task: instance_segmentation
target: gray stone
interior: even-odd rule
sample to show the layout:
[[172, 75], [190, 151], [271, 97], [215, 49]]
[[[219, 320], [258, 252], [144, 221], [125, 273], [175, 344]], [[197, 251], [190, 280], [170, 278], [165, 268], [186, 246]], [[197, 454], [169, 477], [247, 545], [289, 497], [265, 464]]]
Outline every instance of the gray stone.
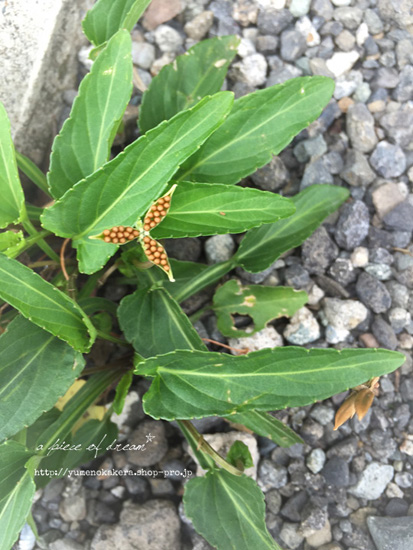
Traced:
[[385, 225], [388, 229], [394, 230], [405, 231], [409, 232], [413, 231], [413, 204], [407, 202], [400, 203], [382, 217]]
[[134, 64], [143, 69], [150, 69], [151, 66], [155, 59], [155, 48], [153, 45], [146, 42], [140, 42], [132, 41], [132, 59]]
[[121, 513], [119, 525], [113, 526], [100, 526], [91, 543], [91, 550], [107, 550], [111, 547], [115, 550], [134, 550], [141, 547], [147, 550], [175, 550], [181, 546], [180, 533], [180, 524], [178, 515], [174, 505], [170, 501], [154, 499], [142, 505], [135, 504], [130, 501], [126, 502]]
[[245, 57], [240, 61], [233, 64], [229, 72], [229, 76], [236, 81], [244, 83], [254, 87], [263, 85], [266, 81], [267, 67], [267, 63], [265, 57], [259, 52]]
[[390, 324], [394, 332], [398, 334], [411, 323], [411, 314], [405, 309], [399, 307], [395, 307], [390, 310], [388, 314]]
[[329, 273], [333, 279], [340, 283], [341, 285], [346, 286], [356, 280], [357, 274], [350, 259], [346, 258], [337, 258], [330, 268]]
[[367, 159], [361, 152], [356, 149], [349, 149], [346, 155], [346, 160], [343, 171], [341, 171], [340, 176], [348, 183], [353, 186], [362, 187], [366, 187], [374, 180], [376, 176], [369, 164]]
[[183, 45], [184, 40], [180, 33], [176, 30], [170, 26], [166, 25], [159, 25], [154, 32], [154, 35], [156, 43], [162, 52], [167, 53], [176, 53], [180, 50]]
[[413, 99], [413, 65], [406, 65], [400, 73], [399, 78], [399, 82], [396, 87], [393, 93], [394, 99], [400, 102], [404, 102]]
[[225, 261], [231, 258], [235, 250], [235, 245], [231, 235], [227, 234], [222, 235], [216, 235], [207, 239], [205, 243], [205, 253], [209, 264], [214, 264], [220, 262]]
[[329, 151], [324, 157], [324, 164], [327, 170], [332, 174], [337, 175], [343, 170], [344, 164], [341, 154], [337, 151]]
[[298, 77], [302, 75], [302, 71], [296, 67], [290, 64], [286, 63], [284, 66], [276, 70], [272, 70], [266, 82], [266, 88], [274, 85], [283, 83], [290, 79]]
[[289, 343], [296, 345], [302, 345], [313, 342], [320, 337], [320, 328], [317, 321], [310, 310], [304, 307], [297, 311], [291, 319], [283, 334]]
[[323, 528], [328, 520], [328, 514], [326, 508], [322, 508], [316, 505], [312, 502], [309, 502], [304, 508], [302, 515], [302, 520], [300, 528], [300, 532], [304, 537], [308, 537], [312, 535]]
[[346, 119], [347, 123], [347, 129], [348, 135], [354, 149], [364, 152], [371, 152], [376, 146], [378, 141], [374, 127], [374, 118], [366, 106], [361, 103], [357, 103], [350, 106], [348, 110]]
[[378, 214], [382, 218], [387, 213], [407, 198], [408, 194], [408, 187], [403, 183], [386, 182], [374, 190], [372, 194], [373, 203]]
[[413, 109], [409, 109], [400, 109], [396, 111], [385, 114], [381, 119], [380, 122], [381, 127], [385, 129], [388, 137], [402, 148], [407, 148], [413, 141]]
[[395, 350], [398, 344], [398, 340], [392, 327], [383, 319], [379, 316], [377, 316], [374, 321], [372, 325], [372, 331], [375, 337], [380, 344], [384, 347], [391, 350]]
[[410, 0], [378, 0], [377, 4], [381, 18], [385, 21], [395, 22], [400, 28], [405, 29], [411, 33], [413, 33], [413, 17]]
[[202, 245], [200, 240], [196, 238], [189, 237], [182, 239], [168, 239], [164, 241], [164, 245], [167, 251], [168, 255], [176, 259], [183, 261], [191, 261], [196, 262], [200, 258], [202, 251]]
[[347, 487], [350, 483], [350, 475], [348, 463], [342, 457], [336, 456], [328, 460], [325, 465], [321, 472], [328, 485], [331, 485], [337, 487]]
[[317, 474], [322, 470], [326, 460], [325, 452], [320, 448], [316, 448], [311, 451], [306, 460], [306, 464], [308, 468], [313, 474]]
[[319, 157], [323, 155], [327, 152], [327, 145], [322, 135], [321, 134], [313, 138], [300, 141], [294, 148], [294, 154], [298, 161], [302, 163], [306, 162], [310, 160], [310, 158]]
[[348, 51], [352, 50], [355, 44], [356, 40], [354, 36], [349, 30], [345, 29], [335, 38], [335, 41], [338, 47], [343, 51]]
[[413, 516], [408, 516], [395, 518], [370, 516], [367, 519], [368, 528], [378, 550], [410, 550], [413, 546]]
[[281, 35], [281, 40], [280, 51], [282, 59], [286, 61], [294, 61], [297, 59], [305, 52], [307, 45], [306, 41], [303, 35], [295, 30], [285, 30]]
[[280, 535], [281, 540], [288, 548], [293, 550], [299, 547], [304, 539], [304, 538], [299, 532], [299, 524], [285, 522], [281, 530]]
[[398, 72], [394, 68], [382, 67], [377, 70], [375, 74], [374, 81], [375, 86], [380, 88], [391, 89], [395, 88], [398, 84], [400, 80]]
[[408, 512], [409, 507], [409, 503], [404, 500], [405, 499], [399, 498], [391, 498], [387, 504], [384, 511], [386, 515], [392, 517], [397, 517], [406, 516]]
[[258, 28], [261, 34], [279, 35], [293, 20], [293, 17], [289, 10], [285, 9], [275, 9], [270, 8], [266, 9], [260, 9], [258, 16], [257, 23]]
[[357, 484], [349, 488], [348, 491], [355, 496], [360, 498], [364, 498], [368, 500], [374, 500], [379, 498], [384, 491], [387, 485], [392, 479], [394, 474], [394, 470], [393, 466], [381, 464], [377, 462], [371, 462], [361, 474], [360, 478]]
[[392, 272], [391, 267], [387, 264], [383, 264], [385, 263], [379, 264], [373, 263], [365, 266], [365, 271], [375, 277], [379, 280], [383, 281], [388, 280], [392, 277]]
[[329, 21], [333, 18], [334, 9], [330, 1], [331, 0], [314, 0], [312, 4], [312, 11], [316, 15], [320, 17], [324, 18], [325, 21]]
[[282, 498], [279, 492], [275, 489], [271, 489], [266, 493], [265, 498], [266, 506], [267, 510], [268, 510], [274, 514], [278, 514], [280, 510], [282, 502]]
[[334, 19], [338, 21], [344, 25], [348, 29], [353, 30], [357, 29], [361, 22], [363, 17], [363, 12], [360, 8], [354, 7], [340, 7], [335, 10], [333, 15]]
[[49, 545], [49, 549], [52, 550], [84, 550], [84, 545], [80, 544], [72, 539], [68, 538], [63, 538], [65, 539], [59, 539], [53, 542]]
[[232, 34], [236, 34], [240, 35], [241, 31], [240, 27], [237, 22], [233, 18], [233, 10], [234, 6], [232, 0], [215, 0], [209, 4], [209, 9], [213, 12], [215, 17], [218, 21], [217, 35], [220, 36]]
[[338, 256], [338, 249], [326, 230], [322, 225], [303, 243], [302, 248], [303, 265], [310, 274], [323, 274], [330, 265]]
[[367, 273], [361, 273], [357, 281], [356, 288], [357, 295], [362, 302], [375, 313], [381, 313], [387, 311], [391, 306], [391, 297], [386, 287], [377, 279]]
[[276, 50], [278, 45], [278, 41], [277, 37], [270, 35], [257, 36], [256, 45], [257, 51], [266, 55], [274, 53]]
[[0, 50], [2, 54], [2, 82], [0, 88], [0, 100], [4, 105], [11, 123], [12, 135], [16, 149], [30, 157], [39, 166], [51, 144], [55, 126], [63, 107], [63, 90], [74, 88], [77, 78], [78, 64], [76, 55], [80, 45], [84, 42], [80, 23], [86, 9], [90, 8], [94, 2], [90, 0], [33, 0], [29, 3], [25, 0], [15, 0], [11, 5], [2, 1], [0, 24]]
[[339, 246], [348, 250], [352, 250], [361, 244], [363, 240], [367, 237], [369, 229], [369, 213], [365, 204], [359, 200], [353, 201], [355, 202], [345, 204], [342, 208], [336, 228], [335, 239]]
[[400, 146], [392, 144], [386, 141], [381, 141], [377, 146], [370, 158], [370, 162], [374, 169], [382, 176], [386, 178], [391, 178], [400, 176], [406, 170], [406, 158], [404, 153]]
[[367, 25], [370, 34], [373, 35], [379, 34], [383, 29], [383, 24], [379, 16], [375, 10], [371, 9], [367, 9], [364, 13], [364, 20]]
[[[336, 86], [334, 92], [334, 98], [338, 100], [352, 95], [360, 84], [362, 84], [363, 80], [363, 75], [361, 71], [355, 70], [351, 70], [351, 71], [341, 76], [336, 79]], [[342, 32], [348, 32], [347, 30]]]
[[[159, 462], [165, 455], [168, 447], [165, 433], [164, 422], [149, 419], [141, 422], [128, 438], [129, 445], [141, 446], [139, 450], [126, 450], [126, 457], [131, 464], [142, 467], [151, 466]], [[148, 439], [147, 436], [153, 437]]]
[[274, 156], [269, 163], [256, 171], [251, 177], [255, 185], [261, 189], [268, 191], [276, 191], [282, 187], [287, 182], [289, 175], [289, 173], [281, 158]]
[[258, 470], [258, 484], [265, 493], [271, 489], [278, 489], [286, 485], [288, 478], [287, 470], [284, 466], [276, 465], [271, 461], [267, 459], [263, 459], [260, 463]]
[[64, 521], [68, 522], [79, 521], [85, 519], [87, 513], [86, 508], [86, 500], [85, 491], [82, 487], [77, 494], [64, 498], [61, 502], [59, 508], [59, 512]]
[[307, 287], [310, 283], [310, 278], [308, 273], [301, 264], [294, 264], [285, 269], [285, 282], [287, 285], [296, 289], [302, 289]]

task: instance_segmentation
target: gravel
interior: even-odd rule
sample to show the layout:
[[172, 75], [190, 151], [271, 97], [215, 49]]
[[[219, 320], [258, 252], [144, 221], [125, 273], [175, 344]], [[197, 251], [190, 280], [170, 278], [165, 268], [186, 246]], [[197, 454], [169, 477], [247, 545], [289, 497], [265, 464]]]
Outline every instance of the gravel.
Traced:
[[[242, 39], [240, 53], [232, 63], [224, 87], [239, 96], [302, 75], [323, 74], [336, 79], [335, 94], [319, 119], [295, 137], [287, 148], [241, 184], [289, 196], [313, 184], [329, 183], [350, 189], [350, 199], [329, 217], [304, 244], [258, 275], [237, 270], [237, 276], [246, 284], [286, 285], [309, 292], [309, 304], [289, 319], [279, 319], [249, 338], [225, 340], [217, 331], [215, 317], [202, 318], [203, 335], [242, 349], [256, 350], [285, 344], [324, 347], [381, 347], [404, 352], [408, 359], [399, 374], [382, 377], [380, 389], [370, 411], [360, 423], [356, 417], [334, 432], [334, 413], [348, 394], [298, 409], [277, 412], [276, 417], [295, 429], [306, 442], [283, 450], [266, 438], [247, 435], [256, 443], [254, 454], [259, 484], [265, 493], [268, 529], [282, 547], [301, 550], [411, 550], [413, 538], [412, 502], [413, 422], [411, 407], [413, 393], [411, 352], [413, 348], [413, 246], [413, 19], [410, 0], [290, 0], [156, 0], [156, 6], [133, 31], [133, 62], [145, 83], [199, 39], [235, 33]], [[33, 512], [41, 537], [34, 548], [57, 550], [104, 550], [112, 548], [159, 550], [212, 550], [177, 507], [183, 492], [182, 470], [196, 469], [175, 425], [145, 418], [140, 401], [146, 388], [137, 383], [118, 422], [124, 442], [144, 443], [149, 433], [156, 436], [144, 452], [111, 453], [99, 462], [121, 468], [174, 470], [169, 479], [138, 476], [55, 480], [39, 493]], [[171, 256], [184, 261], [204, 261], [210, 265], [231, 258], [239, 242], [239, 236], [221, 235], [201, 239], [167, 240], [166, 247]], [[229, 426], [219, 418], [195, 420], [200, 432], [211, 432], [217, 441], [228, 435]], [[82, 75], [92, 66], [85, 48], [80, 57]], [[206, 292], [193, 303], [202, 308], [212, 297]], [[116, 286], [105, 287], [108, 299], [116, 296]], [[77, 91], [65, 91], [66, 102], [70, 105]], [[132, 104], [139, 105], [143, 95], [135, 90]], [[35, 543], [28, 526], [25, 537]]]

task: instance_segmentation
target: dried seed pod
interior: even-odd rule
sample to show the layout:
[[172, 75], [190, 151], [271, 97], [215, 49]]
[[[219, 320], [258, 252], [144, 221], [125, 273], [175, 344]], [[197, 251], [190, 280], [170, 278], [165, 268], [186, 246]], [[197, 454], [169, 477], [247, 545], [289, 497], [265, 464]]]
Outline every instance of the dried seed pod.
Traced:
[[131, 227], [115, 226], [109, 229], [105, 229], [102, 233], [103, 234], [90, 238], [94, 239], [98, 239], [102, 240], [107, 243], [119, 244], [123, 244], [129, 241], [139, 237], [140, 234], [138, 230]]
[[146, 236], [142, 239], [143, 243], [143, 249], [147, 258], [150, 261], [162, 269], [167, 274], [169, 279], [172, 281], [174, 280], [169, 262], [167, 256], [166, 252], [162, 245], [153, 239]]
[[334, 430], [341, 426], [345, 421], [352, 418], [356, 413], [359, 420], [362, 420], [367, 413], [372, 404], [374, 397], [378, 392], [378, 385], [379, 377], [375, 377], [365, 384], [355, 387], [349, 397], [345, 400], [336, 413]]

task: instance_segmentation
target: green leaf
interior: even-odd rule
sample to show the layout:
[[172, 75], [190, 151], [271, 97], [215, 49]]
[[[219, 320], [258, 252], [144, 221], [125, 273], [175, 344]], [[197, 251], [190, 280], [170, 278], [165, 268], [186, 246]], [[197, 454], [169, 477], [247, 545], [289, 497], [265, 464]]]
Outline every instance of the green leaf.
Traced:
[[55, 404], [58, 398], [64, 394], [80, 373], [84, 366], [83, 356], [65, 343], [22, 317], [18, 315], [8, 326], [6, 332], [0, 336], [0, 441], [11, 436], [26, 426], [32, 423]]
[[133, 380], [133, 371], [128, 371], [121, 379], [116, 388], [115, 399], [114, 397], [113, 408], [114, 412], [119, 415], [122, 413], [126, 398], [130, 387]]
[[107, 41], [120, 29], [125, 29], [130, 32], [149, 4], [151, 0], [98, 0], [91, 10], [90, 9], [82, 23], [83, 30], [88, 39], [96, 46], [103, 44]]
[[162, 222], [152, 230], [151, 235], [156, 239], [167, 238], [196, 237], [203, 235], [210, 235], [230, 233], [239, 233], [260, 225], [270, 223], [294, 214], [295, 208], [291, 201], [276, 194], [255, 189], [230, 186], [219, 184], [206, 184], [183, 182], [178, 185], [173, 195], [169, 212]]
[[155, 378], [150, 388], [143, 398], [144, 412], [157, 419], [162, 418], [167, 420], [199, 418], [209, 416], [225, 416], [251, 410], [267, 411], [307, 405], [331, 396], [363, 383], [371, 378], [391, 372], [404, 363], [405, 355], [387, 350], [365, 349], [311, 349], [286, 347], [260, 350], [247, 355], [235, 356], [220, 353], [196, 351], [178, 351], [148, 359], [137, 366], [134, 373]]
[[20, 220], [21, 210], [24, 203], [24, 196], [19, 177], [15, 155], [15, 152], [11, 136], [10, 123], [5, 108], [0, 101], [0, 198], [0, 228], [6, 227], [12, 223], [18, 223]]
[[243, 239], [237, 252], [233, 259], [247, 271], [255, 273], [265, 270], [283, 253], [302, 244], [322, 222], [326, 217], [337, 209], [349, 196], [348, 190], [343, 188], [324, 184], [326, 185], [314, 185], [305, 189], [291, 199], [296, 207], [296, 212], [286, 220], [281, 220], [272, 224], [250, 230]]
[[247, 446], [241, 441], [237, 439], [232, 445], [227, 454], [226, 459], [229, 463], [241, 470], [244, 470], [253, 466], [253, 461], [249, 450]]
[[192, 521], [196, 530], [213, 546], [219, 550], [281, 550], [266, 529], [264, 497], [254, 480], [244, 475], [237, 477], [222, 469], [208, 471], [204, 476], [189, 480], [185, 485], [184, 502], [185, 513]]
[[[290, 317], [307, 302], [308, 297], [305, 291], [299, 291], [286, 287], [273, 287], [258, 285], [242, 286], [239, 281], [232, 279], [217, 289], [213, 299], [213, 308], [217, 316], [217, 326], [223, 335], [229, 337], [249, 336], [263, 329], [269, 321], [281, 317]], [[231, 315], [235, 313], [250, 316], [254, 323], [254, 330], [249, 332], [237, 329], [234, 325], [234, 319]]]
[[178, 114], [170, 120], [163, 123], [130, 145], [114, 159], [106, 164], [101, 169], [77, 184], [52, 206], [46, 210], [42, 216], [43, 226], [61, 236], [74, 237], [74, 246], [78, 247], [78, 257], [80, 261], [80, 270], [87, 273], [92, 273], [98, 270], [117, 249], [116, 245], [88, 238], [101, 234], [103, 230], [118, 225], [133, 225], [147, 210], [155, 198], [161, 195], [168, 182], [184, 159], [191, 155], [222, 122], [230, 110], [233, 102], [233, 95], [229, 92], [221, 92], [213, 96], [206, 98], [191, 109]]
[[239, 38], [235, 36], [225, 36], [202, 41], [192, 47], [183, 55], [177, 57], [173, 64], [167, 64], [153, 80], [143, 96], [139, 116], [139, 126], [143, 134], [163, 121], [169, 119], [179, 112], [195, 105], [201, 98], [218, 92], [221, 88], [230, 63], [236, 55], [239, 42]]
[[38, 187], [46, 194], [50, 195], [46, 177], [44, 173], [37, 167], [37, 165], [24, 155], [16, 151], [16, 159], [18, 168]]
[[135, 350], [144, 357], [150, 357], [160, 353], [165, 353], [177, 349], [206, 349], [206, 348], [190, 321], [179, 306], [166, 290], [161, 288], [139, 290], [123, 298], [118, 309], [118, 317], [120, 326], [127, 340], [132, 343]]
[[81, 82], [78, 95], [75, 99], [70, 117], [66, 120], [59, 135], [54, 139], [48, 181], [52, 195], [58, 199], [75, 184], [100, 168], [109, 158], [111, 145], [118, 126], [131, 96], [132, 86], [131, 38], [127, 31], [119, 31], [110, 41], [93, 65], [91, 71]]
[[24, 232], [20, 231], [14, 232], [16, 231], [5, 231], [0, 233], [0, 252], [2, 252], [13, 246], [15, 246], [22, 242], [24, 238], [22, 233]]
[[68, 343], [77, 350], [84, 352], [89, 350], [96, 336], [96, 331], [88, 318], [77, 304], [53, 285], [47, 282], [32, 270], [17, 261], [0, 254], [0, 297], [18, 310], [25, 317], [37, 325]]
[[182, 167], [177, 179], [202, 182], [234, 184], [266, 164], [289, 144], [295, 136], [317, 118], [332, 96], [334, 89], [334, 80], [321, 76], [293, 78], [284, 83], [249, 94], [235, 101], [233, 110], [224, 124]]
[[288, 447], [297, 443], [304, 443], [302, 439], [290, 428], [274, 417], [269, 412], [249, 411], [245, 413], [237, 413], [227, 418], [232, 422], [243, 425], [257, 434], [263, 437], [266, 437], [281, 447]]
[[25, 465], [33, 455], [23, 445], [12, 440], [4, 442], [0, 447], [0, 532], [2, 535], [0, 541], [0, 550], [9, 550], [18, 537], [19, 533], [25, 524], [26, 518], [30, 511], [33, 497], [35, 492], [35, 485]]

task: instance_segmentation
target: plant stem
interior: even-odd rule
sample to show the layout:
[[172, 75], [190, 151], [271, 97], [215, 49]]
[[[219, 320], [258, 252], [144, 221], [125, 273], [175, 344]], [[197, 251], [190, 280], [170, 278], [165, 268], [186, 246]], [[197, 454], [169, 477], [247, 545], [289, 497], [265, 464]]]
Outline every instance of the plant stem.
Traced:
[[232, 258], [224, 262], [218, 263], [210, 266], [192, 279], [178, 292], [174, 296], [175, 300], [179, 303], [206, 287], [215, 283], [236, 266]]
[[[202, 436], [196, 429], [190, 421], [186, 420], [179, 420], [178, 423], [183, 432], [188, 432], [197, 444], [196, 451], [192, 445], [191, 446], [196, 454], [197, 458], [199, 457], [199, 451], [201, 451], [210, 458], [217, 464], [232, 474], [239, 476], [243, 474], [243, 472], [231, 465], [208, 444]], [[204, 463], [209, 462], [208, 458]], [[201, 467], [205, 468], [200, 462]], [[209, 469], [211, 466], [207, 466]]]
[[102, 339], [115, 343], [119, 344], [120, 345], [129, 346], [131, 345], [127, 342], [119, 338], [113, 336], [97, 329], [97, 336]]
[[[39, 234], [38, 232], [29, 219], [25, 206], [24, 204], [21, 213], [21, 222], [23, 226], [26, 231], [30, 236], [34, 236]], [[58, 255], [47, 243], [42, 237], [37, 242], [38, 246], [52, 259], [60, 263], [60, 259]]]

